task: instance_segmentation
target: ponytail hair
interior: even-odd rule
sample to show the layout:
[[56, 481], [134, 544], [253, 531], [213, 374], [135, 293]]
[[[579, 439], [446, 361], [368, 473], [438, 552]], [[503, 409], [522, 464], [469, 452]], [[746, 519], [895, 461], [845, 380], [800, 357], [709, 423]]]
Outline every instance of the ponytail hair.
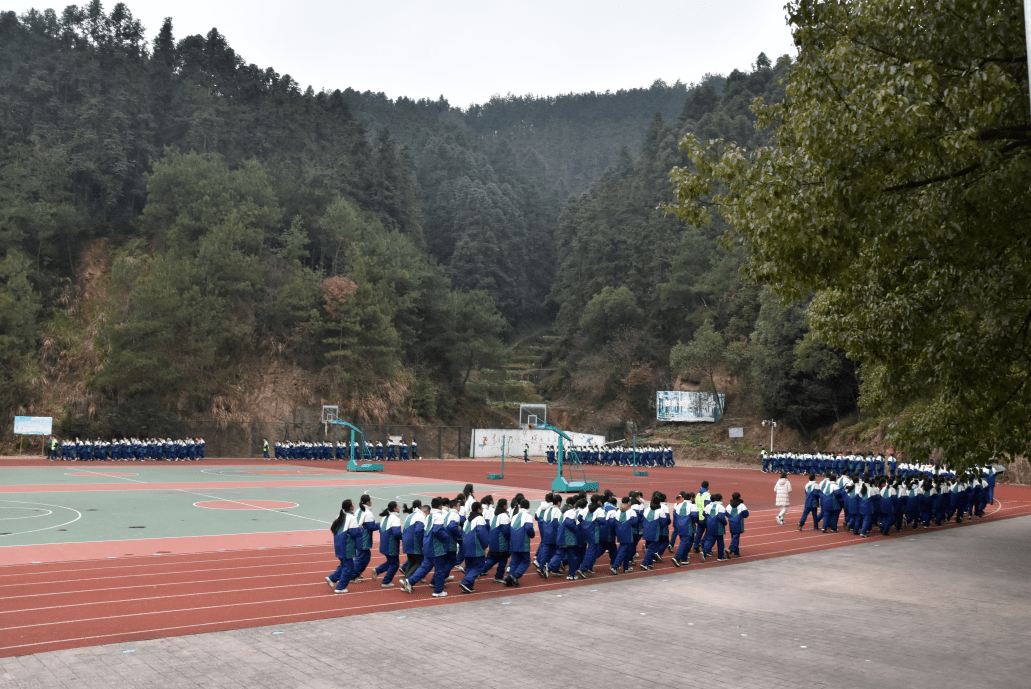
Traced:
[[397, 508], [397, 501], [390, 501], [387, 506], [385, 510], [384, 509], [378, 516], [385, 518]]
[[415, 499], [410, 507], [406, 504], [404, 504], [402, 512], [406, 514], [411, 514], [416, 509], [421, 508], [422, 504], [421, 500]]
[[371, 496], [366, 493], [362, 494], [359, 500], [359, 507], [367, 504], [371, 505]]

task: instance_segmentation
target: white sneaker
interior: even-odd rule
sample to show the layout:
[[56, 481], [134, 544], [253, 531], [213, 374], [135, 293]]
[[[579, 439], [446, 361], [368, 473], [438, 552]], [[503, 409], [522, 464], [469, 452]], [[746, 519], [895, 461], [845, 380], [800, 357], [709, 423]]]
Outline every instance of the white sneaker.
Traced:
[[390, 588], [395, 586], [395, 584], [393, 583], [385, 583], [380, 585], [382, 586], [380, 587], [386, 588]]
[[348, 593], [348, 589], [344, 588], [346, 589], [335, 589], [334, 592], [336, 594], [341, 594]]
[[449, 594], [443, 591], [439, 593], [434, 592], [433, 594], [432, 592], [432, 597], [437, 598], [445, 597]]
[[327, 583], [331, 589], [336, 589], [336, 585], [327, 575], [326, 580]]

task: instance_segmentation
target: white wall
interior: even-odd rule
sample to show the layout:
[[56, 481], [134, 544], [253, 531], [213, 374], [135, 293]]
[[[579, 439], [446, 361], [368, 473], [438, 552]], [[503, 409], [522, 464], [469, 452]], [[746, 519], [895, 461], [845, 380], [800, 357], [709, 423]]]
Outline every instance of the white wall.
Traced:
[[[548, 446], [558, 446], [558, 435], [553, 431], [530, 429], [473, 429], [471, 437], [470, 457], [500, 457], [502, 453], [502, 442], [503, 438], [505, 457], [521, 457], [525, 446], [529, 445], [530, 456], [544, 456]], [[573, 440], [573, 445], [602, 445], [605, 441], [604, 436], [600, 435], [566, 432]]]

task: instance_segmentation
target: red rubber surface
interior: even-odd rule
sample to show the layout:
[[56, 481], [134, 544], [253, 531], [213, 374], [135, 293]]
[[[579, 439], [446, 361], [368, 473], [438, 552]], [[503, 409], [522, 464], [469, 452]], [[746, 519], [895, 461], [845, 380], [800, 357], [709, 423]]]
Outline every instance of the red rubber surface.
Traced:
[[[688, 566], [674, 569], [667, 558], [652, 571], [613, 576], [607, 570], [608, 557], [602, 556], [595, 578], [570, 583], [563, 578], [543, 580], [530, 570], [520, 588], [508, 588], [481, 578], [474, 594], [463, 595], [452, 581], [447, 599], [431, 599], [429, 586], [419, 585], [411, 596], [396, 588], [384, 589], [373, 579], [349, 586], [349, 594], [333, 595], [323, 579], [338, 565], [329, 546], [301, 546], [288, 548], [171, 555], [0, 567], [0, 658], [60, 649], [386, 611], [575, 586], [593, 585], [646, 576], [684, 576], [701, 568], [735, 566], [738, 561], [702, 563], [694, 553]], [[752, 513], [740, 543], [747, 561], [884, 540], [879, 534], [863, 540], [846, 533], [826, 534], [789, 525], [801, 514], [798, 506], [789, 511], [788, 526], [777, 526], [772, 506], [774, 477], [751, 470], [679, 469], [648, 469], [650, 477], [633, 478], [628, 470], [589, 470], [588, 477], [622, 495], [628, 490], [661, 490], [671, 496], [680, 490], [695, 490], [703, 477], [710, 481], [710, 489], [728, 496], [735, 490], [742, 493]], [[486, 469], [497, 472], [497, 462], [411, 462], [386, 465], [390, 473], [474, 483], [480, 496], [492, 492], [505, 497], [513, 490], [490, 491]], [[929, 531], [962, 528], [971, 523], [1031, 515], [1031, 489], [1015, 486], [996, 487], [996, 504], [989, 507], [984, 520], [933, 527]], [[554, 473], [539, 465], [509, 467], [506, 462], [504, 485], [544, 491]], [[893, 534], [887, 538], [915, 538], [928, 532], [922, 529]], [[383, 559], [375, 550], [367, 575]]]

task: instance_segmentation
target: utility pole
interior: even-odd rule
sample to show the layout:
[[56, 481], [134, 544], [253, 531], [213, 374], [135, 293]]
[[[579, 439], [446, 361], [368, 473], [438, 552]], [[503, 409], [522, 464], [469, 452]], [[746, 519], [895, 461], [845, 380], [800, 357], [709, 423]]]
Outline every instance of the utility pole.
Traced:
[[[773, 454], [773, 441], [774, 429], [777, 425], [777, 422], [774, 420], [763, 420], [762, 423], [763, 426], [770, 426], [771, 430], [770, 443], [770, 453]], [[1031, 0], [1026, 0], [1027, 2], [1031, 2]]]
[[1031, 104], [1031, 0], [1024, 0], [1025, 28], [1025, 34], [1027, 50], [1026, 55], [1028, 66], [1029, 98], [1029, 104]]

